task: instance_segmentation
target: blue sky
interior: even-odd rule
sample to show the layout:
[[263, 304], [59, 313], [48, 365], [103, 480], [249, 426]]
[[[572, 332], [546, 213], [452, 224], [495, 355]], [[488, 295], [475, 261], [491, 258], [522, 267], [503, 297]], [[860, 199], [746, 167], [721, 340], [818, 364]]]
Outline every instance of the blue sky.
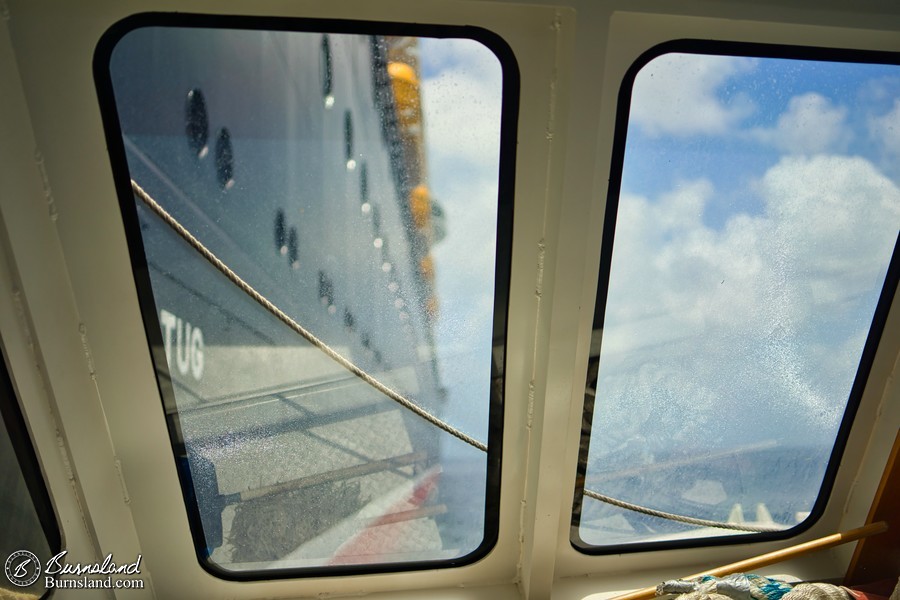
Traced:
[[[650, 102], [654, 116], [641, 120], [642, 112], [629, 130], [624, 188], [626, 192], [653, 196], [671, 189], [681, 180], [703, 177], [711, 181], [719, 191], [743, 209], [752, 211], [759, 208], [747, 187], [785, 154], [788, 137], [795, 137], [795, 149], [805, 144], [808, 150], [862, 156], [880, 166], [888, 159], [878, 134], [871, 131], [873, 118], [891, 114], [894, 99], [900, 97], [900, 69], [894, 66], [778, 59], [736, 59], [728, 57], [692, 57], [696, 60], [710, 62], [706, 76], [687, 77], [693, 88], [681, 100], [696, 108], [669, 112]], [[708, 130], [669, 127], [657, 122], [668, 118], [675, 122], [693, 123], [695, 119], [707, 122]], [[706, 216], [711, 224], [722, 224], [722, 208], [716, 206]], [[795, 128], [784, 122], [779, 132], [779, 120], [792, 117]], [[711, 107], [717, 119], [707, 119], [703, 112]], [[660, 90], [652, 90], [662, 98], [669, 96]], [[647, 69], [659, 68], [664, 65], [649, 64]], [[805, 118], [807, 127], [797, 126]], [[689, 54], [680, 60], [691, 61]]]

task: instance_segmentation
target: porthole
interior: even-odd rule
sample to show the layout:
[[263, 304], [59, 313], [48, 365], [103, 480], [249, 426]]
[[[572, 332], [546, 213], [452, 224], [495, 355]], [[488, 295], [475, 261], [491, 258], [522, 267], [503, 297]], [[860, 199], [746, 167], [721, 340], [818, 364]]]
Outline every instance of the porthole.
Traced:
[[288, 259], [292, 269], [299, 269], [298, 248], [298, 237], [296, 228], [291, 227], [288, 239]]
[[322, 37], [320, 61], [322, 84], [322, 90], [324, 102], [326, 108], [330, 108], [334, 105], [333, 88], [333, 63], [331, 49], [330, 39], [327, 34]]
[[323, 306], [330, 306], [334, 304], [334, 299], [333, 284], [326, 274], [319, 270], [319, 297]]
[[234, 186], [234, 158], [230, 132], [227, 128], [222, 128], [219, 132], [216, 143], [215, 153], [216, 159], [216, 169], [218, 182], [223, 190], [228, 190]]
[[363, 163], [360, 168], [360, 199], [362, 204], [368, 204], [369, 194], [368, 169], [366, 163]]
[[192, 89], [187, 95], [185, 114], [186, 121], [185, 130], [189, 147], [199, 158], [204, 158], [208, 153], [209, 123], [205, 99], [201, 89]]
[[344, 116], [344, 132], [345, 154], [347, 169], [352, 171], [356, 166], [356, 162], [353, 158], [354, 149], [353, 146], [353, 133], [352, 114], [348, 109]]
[[282, 255], [287, 255], [288, 249], [286, 235], [285, 215], [283, 211], [279, 210], [276, 215], [275, 222], [275, 228], [274, 230], [276, 250]]

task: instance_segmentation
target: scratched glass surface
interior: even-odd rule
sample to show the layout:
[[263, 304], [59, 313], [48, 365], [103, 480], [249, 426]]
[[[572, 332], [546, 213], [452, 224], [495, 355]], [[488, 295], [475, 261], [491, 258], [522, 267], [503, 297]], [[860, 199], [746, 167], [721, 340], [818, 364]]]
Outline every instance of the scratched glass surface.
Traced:
[[[671, 53], [659, 56], [640, 69], [633, 86], [609, 282], [601, 281], [597, 310], [585, 398], [592, 415], [590, 435], [582, 437], [584, 488], [645, 507], [685, 516], [764, 529], [789, 529], [804, 521], [813, 510], [851, 391], [900, 228], [900, 70], [898, 66]], [[660, 518], [584, 497], [573, 540], [586, 547], [747, 534], [739, 531]]]
[[[149, 27], [130, 32], [117, 45], [110, 65], [130, 176], [231, 269], [313, 335], [381, 382], [476, 438], [486, 442], [491, 383], [501, 86], [501, 65], [493, 53], [475, 40]], [[238, 571], [456, 559], [474, 552], [483, 541], [487, 487], [486, 455], [440, 430], [381, 393], [269, 313], [216, 270], [140, 200], [136, 203], [159, 334], [150, 336], [167, 413], [178, 436], [175, 447], [198, 549], [217, 570]]]

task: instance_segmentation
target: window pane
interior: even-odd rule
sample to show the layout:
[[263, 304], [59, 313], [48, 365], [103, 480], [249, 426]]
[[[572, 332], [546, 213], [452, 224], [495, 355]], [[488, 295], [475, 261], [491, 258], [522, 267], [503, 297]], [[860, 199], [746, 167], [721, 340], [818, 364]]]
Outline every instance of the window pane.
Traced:
[[51, 505], [26, 428], [18, 407], [18, 403], [4, 362], [0, 359], [0, 467], [0, 560], [4, 561], [8, 574], [0, 578], [0, 597], [15, 596], [41, 597], [45, 592], [44, 579], [39, 575], [40, 567], [60, 549], [60, 536]]
[[[900, 226], [900, 137], [900, 68], [893, 65], [672, 52], [653, 57], [633, 77], [625, 147], [619, 146], [621, 182], [607, 220], [616, 224], [603, 244], [612, 261], [602, 268], [586, 396], [590, 429], [583, 438], [581, 467], [585, 489], [648, 508], [711, 521], [736, 523], [762, 531], [786, 530], [804, 522], [815, 509], [848, 406], [853, 407], [861, 388], [853, 388], [858, 369], [865, 379], [864, 347], [877, 342], [881, 327], [871, 327]], [[578, 490], [575, 544], [584, 549], [749, 533], [662, 518], [582, 495]]]
[[[498, 248], [497, 230], [509, 227], [509, 210], [497, 208], [503, 70], [495, 53], [479, 41], [354, 34], [147, 26], [127, 32], [111, 51], [110, 74], [129, 177], [255, 290], [356, 367], [472, 437], [487, 442], [493, 378], [502, 377], [502, 364], [493, 364], [493, 342], [504, 338], [503, 326], [493, 332], [496, 287], [505, 296], [505, 283], [495, 280], [495, 270], [509, 261], [508, 248]], [[487, 455], [406, 409], [298, 334], [225, 277], [136, 196], [123, 205], [124, 218], [138, 226], [148, 279], [137, 269], [145, 317], [199, 555], [214, 572], [231, 577], [271, 577], [271, 570], [393, 563], [424, 566], [477, 558], [491, 546], [495, 535], [499, 439]]]

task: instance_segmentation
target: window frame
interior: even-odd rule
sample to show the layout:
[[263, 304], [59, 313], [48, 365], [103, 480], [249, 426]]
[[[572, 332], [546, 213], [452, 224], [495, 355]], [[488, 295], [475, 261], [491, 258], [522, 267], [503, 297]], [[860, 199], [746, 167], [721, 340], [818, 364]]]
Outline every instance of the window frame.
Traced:
[[[148, 262], [143, 245], [110, 72], [110, 61], [117, 43], [130, 32], [145, 27], [161, 27], [300, 32], [304, 33], [409, 36], [433, 38], [464, 38], [480, 43], [494, 55], [500, 64], [502, 85], [497, 190], [497, 217], [493, 309], [493, 336], [487, 451], [484, 535], [482, 543], [472, 552], [457, 558], [437, 560], [253, 570], [226, 570], [211, 562], [203, 545], [204, 535], [198, 504], [193, 501], [193, 480], [179, 461], [179, 451], [183, 455], [184, 443], [177, 420], [166, 417], [165, 405], [174, 399], [171, 382], [155, 376], [160, 401], [160, 415], [165, 421], [196, 557], [202, 569], [214, 576], [227, 581], [258, 581], [402, 572], [466, 566], [479, 561], [489, 554], [499, 540], [501, 461], [503, 434], [506, 347], [512, 253], [513, 208], [519, 105], [520, 75], [517, 61], [511, 48], [501, 36], [483, 27], [473, 26], [296, 17], [277, 17], [182, 13], [145, 12], [132, 15], [116, 22], [103, 33], [94, 51], [93, 72], [105, 137], [147, 344], [155, 372], [167, 373], [169, 369], [165, 354], [156, 305], [151, 287]], [[497, 355], [502, 357], [502, 364], [497, 365]], [[319, 68], [319, 57], [315, 57], [315, 65]]]
[[[12, 380], [11, 371], [6, 359], [5, 346], [0, 338], [0, 371], [0, 419], [3, 423], [17, 460], [18, 466], [23, 478], [51, 555], [57, 555], [62, 549], [62, 534], [56, 513], [39, 460], [20, 406], [18, 395]], [[50, 592], [49, 588], [41, 597], [47, 597]]]
[[[816, 500], [807, 518], [797, 525], [778, 532], [749, 533], [742, 535], [691, 538], [677, 540], [622, 543], [599, 546], [586, 543], [579, 536], [581, 510], [593, 416], [593, 400], [584, 399], [571, 517], [569, 543], [576, 552], [589, 556], [599, 556], [768, 542], [792, 538], [812, 528], [824, 514], [834, 488], [840, 466], [884, 330], [900, 279], [900, 235], [898, 235], [888, 265], [883, 285], [877, 300], [859, 362]], [[672, 53], [749, 58], [764, 58], [843, 63], [900, 65], [900, 53], [886, 51], [720, 40], [682, 38], [661, 42], [641, 53], [625, 72], [616, 95], [616, 110], [608, 184], [601, 236], [599, 272], [591, 331], [603, 330], [608, 295], [616, 226], [623, 173], [633, 87], [638, 73], [654, 59]]]

